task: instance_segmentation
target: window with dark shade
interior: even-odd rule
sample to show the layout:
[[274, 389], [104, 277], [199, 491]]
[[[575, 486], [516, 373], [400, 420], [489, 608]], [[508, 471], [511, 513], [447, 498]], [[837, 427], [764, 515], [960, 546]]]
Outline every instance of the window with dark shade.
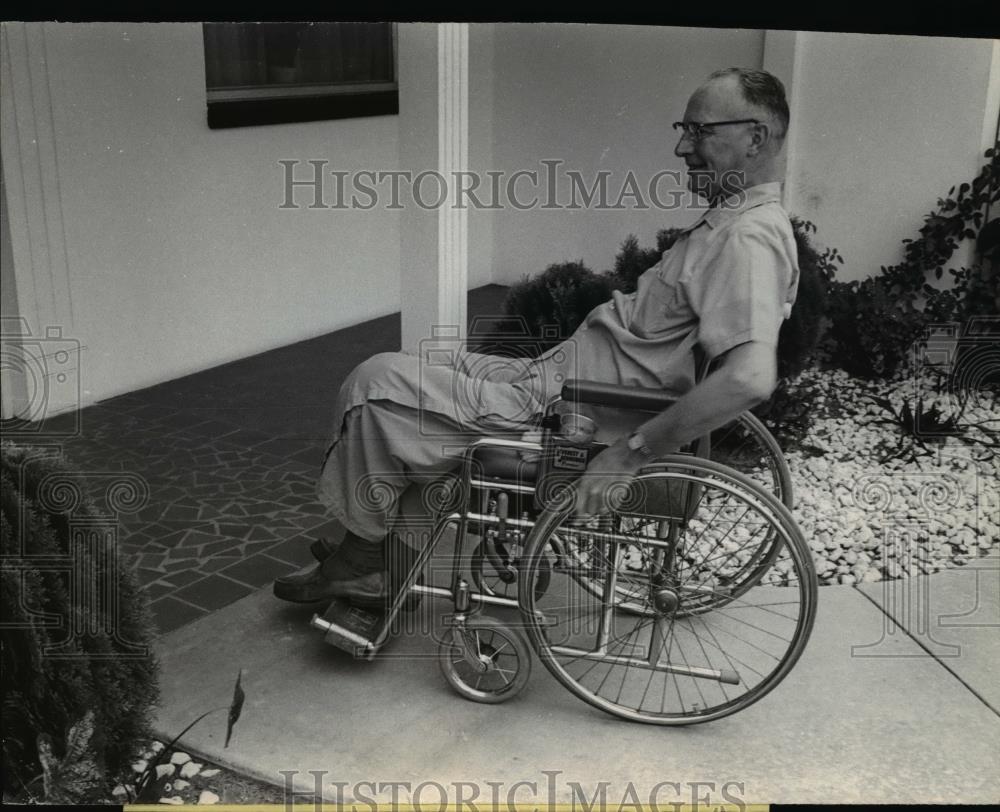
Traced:
[[219, 128], [310, 121], [399, 113], [395, 53], [395, 29], [393, 23], [240, 23], [203, 23], [209, 128]]

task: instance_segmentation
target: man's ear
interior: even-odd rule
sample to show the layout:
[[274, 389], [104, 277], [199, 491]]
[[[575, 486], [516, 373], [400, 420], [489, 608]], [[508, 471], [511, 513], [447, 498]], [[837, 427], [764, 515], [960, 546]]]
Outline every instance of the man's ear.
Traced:
[[755, 156], [764, 150], [771, 141], [773, 135], [770, 124], [765, 121], [753, 125], [751, 136], [747, 151], [748, 156]]

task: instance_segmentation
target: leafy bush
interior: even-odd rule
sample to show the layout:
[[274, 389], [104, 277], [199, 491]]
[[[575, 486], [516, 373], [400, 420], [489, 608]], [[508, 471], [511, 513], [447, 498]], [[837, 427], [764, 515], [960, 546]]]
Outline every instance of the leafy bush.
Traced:
[[780, 379], [776, 388], [769, 399], [751, 410], [762, 421], [785, 451], [793, 447], [811, 454], [818, 451], [806, 441], [817, 415], [816, 402], [818, 396], [826, 394], [827, 382], [814, 380], [807, 374]]
[[891, 284], [881, 277], [870, 277], [862, 281], [832, 282], [829, 293], [829, 314], [831, 323], [828, 335], [831, 342], [830, 363], [855, 376], [869, 379], [890, 378], [906, 363], [907, 355], [914, 342], [924, 331], [928, 323], [928, 315], [917, 309], [912, 298], [899, 295]]
[[584, 266], [581, 261], [550, 265], [540, 276], [519, 282], [509, 290], [504, 303], [504, 313], [521, 317], [531, 336], [537, 340], [537, 346], [544, 350], [555, 345], [572, 334], [591, 310], [611, 297], [612, 287], [608, 277], [598, 275]]
[[834, 276], [837, 263], [843, 261], [836, 249], [829, 248], [820, 253], [813, 245], [808, 235], [816, 232], [816, 226], [812, 222], [793, 217], [791, 221], [796, 242], [800, 275], [796, 300], [789, 318], [784, 321], [779, 332], [778, 370], [779, 378], [786, 379], [799, 374], [807, 365], [819, 340], [823, 323], [828, 311], [827, 289]]
[[640, 247], [636, 236], [631, 234], [624, 240], [616, 257], [613, 269], [605, 274], [609, 279], [612, 289], [628, 294], [636, 290], [639, 276], [658, 262], [664, 252], [672, 246], [682, 230], [675, 228], [658, 230], [657, 237], [657, 245], [655, 249], [644, 249]]
[[[82, 477], [72, 472], [62, 459], [4, 443], [0, 455], [0, 533], [2, 545], [2, 610], [5, 623], [2, 633], [3, 787], [5, 795], [35, 796], [38, 779], [44, 777], [46, 795], [59, 800], [85, 800], [106, 789], [111, 777], [121, 774], [148, 738], [150, 711], [158, 696], [157, 665], [151, 653], [152, 625], [144, 595], [107, 535], [98, 529], [108, 524], [84, 490]], [[61, 512], [55, 505], [55, 483], [63, 494], [79, 494], [77, 504]], [[86, 526], [98, 531], [75, 534], [72, 529]]]
[[[906, 239], [902, 262], [881, 269], [881, 275], [847, 283], [829, 281], [830, 325], [827, 347], [830, 362], [855, 375], [867, 378], [890, 378], [908, 363], [912, 346], [937, 322], [966, 322], [977, 316], [995, 315], [1000, 307], [998, 284], [1000, 269], [996, 256], [998, 219], [986, 222], [987, 213], [1000, 201], [1000, 149], [986, 150], [987, 161], [974, 181], [952, 188], [947, 198], [938, 200], [937, 210], [925, 216], [918, 239]], [[948, 263], [963, 240], [977, 239], [978, 261], [968, 268], [946, 269], [953, 280], [950, 286], [942, 290], [930, 283], [930, 279], [942, 280]]]

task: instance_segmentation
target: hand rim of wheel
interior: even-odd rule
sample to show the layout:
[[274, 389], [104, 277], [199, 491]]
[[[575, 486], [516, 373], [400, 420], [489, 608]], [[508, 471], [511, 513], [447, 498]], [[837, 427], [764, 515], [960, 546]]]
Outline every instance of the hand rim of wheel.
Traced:
[[[523, 621], [533, 647], [546, 668], [577, 697], [610, 714], [637, 722], [661, 725], [684, 725], [711, 721], [741, 710], [762, 698], [784, 679], [801, 656], [810, 635], [815, 619], [818, 584], [810, 551], [788, 508], [772, 493], [742, 473], [716, 462], [686, 455], [668, 455], [643, 469], [637, 477], [654, 477], [673, 468], [707, 473], [717, 481], [713, 483], [737, 497], [745, 499], [747, 490], [759, 508], [772, 516], [785, 537], [783, 544], [787, 544], [809, 582], [802, 584], [802, 611], [797, 623], [794, 643], [789, 654], [749, 693], [718, 706], [705, 715], [687, 714], [652, 716], [619, 707], [599, 697], [584, 695], [584, 691], [554, 658], [545, 639], [543, 627], [537, 622], [532, 591], [528, 586], [533, 579], [536, 558], [539, 551], [556, 529], [570, 515], [576, 493], [570, 488], [548, 509], [541, 514], [526, 542], [526, 569], [519, 581], [519, 603]], [[729, 484], [724, 488], [719, 481]]]

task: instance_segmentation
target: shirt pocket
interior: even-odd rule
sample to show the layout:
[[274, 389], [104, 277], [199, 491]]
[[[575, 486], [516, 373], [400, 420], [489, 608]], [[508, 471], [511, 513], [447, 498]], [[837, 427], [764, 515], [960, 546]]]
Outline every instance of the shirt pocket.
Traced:
[[664, 331], [673, 321], [672, 314], [677, 310], [679, 291], [677, 283], [664, 277], [661, 273], [651, 274], [645, 290], [641, 291], [633, 322], [633, 329], [639, 334], [647, 337]]

